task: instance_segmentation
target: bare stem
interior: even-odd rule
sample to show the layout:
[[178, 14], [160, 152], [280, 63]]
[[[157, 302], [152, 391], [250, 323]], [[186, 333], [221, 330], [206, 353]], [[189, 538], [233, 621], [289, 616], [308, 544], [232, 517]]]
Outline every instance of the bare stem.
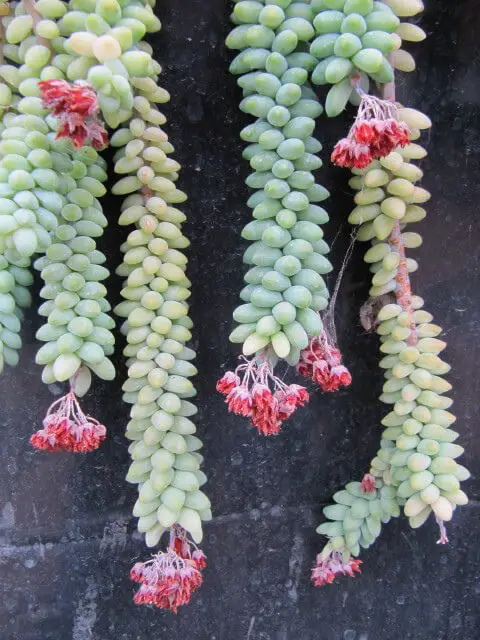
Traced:
[[[402, 236], [399, 220], [395, 220], [393, 228], [388, 240], [393, 250], [398, 253], [400, 260], [395, 278], [396, 282], [395, 296], [397, 302], [410, 317], [410, 334], [407, 341], [410, 346], [416, 345], [418, 339], [414, 317], [414, 311], [412, 303], [412, 295], [411, 284], [407, 266], [406, 258], [405, 245]], [[396, 98], [395, 93], [395, 80], [382, 86], [382, 97], [394, 103]]]
[[389, 242], [392, 248], [399, 254], [400, 260], [397, 270], [395, 295], [397, 303], [410, 315], [410, 326], [411, 332], [407, 341], [409, 345], [416, 345], [417, 339], [416, 326], [413, 313], [411, 284], [407, 267], [405, 248], [400, 228], [400, 222], [396, 220], [389, 238]]

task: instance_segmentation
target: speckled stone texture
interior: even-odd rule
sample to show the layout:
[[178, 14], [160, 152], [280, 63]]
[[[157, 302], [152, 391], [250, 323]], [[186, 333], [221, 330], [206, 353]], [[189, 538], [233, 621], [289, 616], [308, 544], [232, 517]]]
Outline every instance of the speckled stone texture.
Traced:
[[[127, 575], [132, 562], [148, 556], [130, 514], [136, 491], [124, 482], [128, 461], [124, 429], [129, 408], [121, 402], [121, 384], [126, 372], [120, 355], [116, 383], [97, 383], [85, 402], [87, 410], [109, 426], [109, 438], [99, 451], [85, 456], [34, 454], [27, 442], [59, 387], [49, 390], [40, 382], [40, 369], [34, 362], [35, 332], [41, 321], [32, 310], [23, 329], [24, 347], [20, 365], [1, 376], [0, 559], [0, 637], [4, 640], [413, 640], [475, 640], [479, 638], [479, 499], [480, 443], [478, 429], [480, 304], [479, 283], [480, 68], [479, 21], [477, 0], [429, 0], [421, 22], [430, 38], [415, 47], [419, 70], [399, 82], [398, 95], [404, 103], [427, 111], [435, 123], [427, 143], [430, 155], [422, 164], [425, 186], [433, 192], [427, 220], [418, 225], [426, 243], [413, 254], [421, 262], [413, 284], [446, 332], [459, 431], [473, 479], [466, 483], [472, 502], [459, 510], [449, 530], [451, 545], [439, 548], [435, 523], [429, 522], [419, 531], [411, 531], [403, 518], [389, 523], [373, 548], [363, 554], [363, 575], [354, 580], [346, 578], [322, 590], [309, 586], [309, 571], [323, 540], [313, 531], [330, 496], [350, 479], [360, 478], [377, 448], [383, 407], [376, 399], [382, 385], [376, 336], [364, 335], [357, 313], [368, 292], [368, 272], [361, 258], [364, 247], [358, 245], [346, 271], [337, 308], [339, 341], [355, 380], [349, 389], [333, 395], [315, 393], [307, 409], [299, 410], [277, 439], [261, 439], [241, 419], [228, 415], [214, 384], [223, 370], [233, 365], [238, 350], [227, 342], [242, 280], [240, 229], [250, 218], [244, 181], [248, 167], [241, 157], [240, 129], [249, 119], [238, 111], [240, 93], [228, 71], [229, 55], [222, 42], [230, 29], [228, 0], [162, 0], [156, 9], [164, 28], [153, 42], [157, 58], [165, 68], [160, 81], [172, 94], [168, 130], [183, 168], [180, 187], [189, 192], [187, 233], [192, 240], [189, 275], [193, 282], [192, 315], [196, 323], [195, 346], [198, 350], [199, 431], [205, 442], [205, 465], [214, 512], [202, 545], [209, 558], [204, 584], [188, 608], [175, 615], [132, 605], [133, 586]], [[327, 166], [317, 174], [333, 195], [327, 205], [332, 217], [326, 234], [333, 246], [333, 262], [338, 270], [351, 233], [346, 219], [351, 207], [347, 172]], [[109, 199], [104, 203], [111, 227], [101, 242], [112, 271], [119, 260], [119, 245], [126, 232], [116, 226], [119, 200]], [[332, 122], [320, 117], [317, 133], [325, 145], [324, 159], [351, 119], [353, 111]], [[119, 282], [113, 277], [109, 283], [111, 302], [119, 299]]]

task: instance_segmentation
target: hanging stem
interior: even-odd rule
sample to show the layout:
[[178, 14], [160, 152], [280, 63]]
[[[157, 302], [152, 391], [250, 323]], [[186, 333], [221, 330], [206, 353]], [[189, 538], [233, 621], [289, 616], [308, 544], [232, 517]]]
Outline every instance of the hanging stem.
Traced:
[[410, 326], [411, 332], [407, 341], [410, 346], [415, 345], [417, 341], [416, 326], [413, 314], [411, 285], [406, 261], [405, 246], [402, 238], [399, 221], [396, 220], [389, 238], [389, 242], [392, 247], [400, 256], [400, 261], [397, 268], [396, 281], [397, 286], [395, 292], [396, 302], [410, 315]]
[[[407, 266], [405, 247], [401, 232], [399, 220], [395, 220], [393, 228], [389, 237], [388, 241], [392, 248], [398, 253], [400, 260], [398, 267], [397, 267], [395, 296], [397, 302], [410, 317], [410, 334], [407, 341], [410, 346], [414, 346], [417, 342], [418, 338], [416, 331], [416, 326], [414, 318], [414, 312], [412, 304], [412, 293], [410, 279]], [[385, 99], [395, 103], [395, 81], [383, 85], [382, 91], [382, 97]]]

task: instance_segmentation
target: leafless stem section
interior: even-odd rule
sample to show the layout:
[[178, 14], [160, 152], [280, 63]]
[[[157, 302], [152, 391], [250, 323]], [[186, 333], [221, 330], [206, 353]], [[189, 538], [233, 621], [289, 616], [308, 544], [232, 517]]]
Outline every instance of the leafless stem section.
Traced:
[[[407, 341], [409, 345], [415, 345], [418, 339], [414, 317], [414, 312], [412, 304], [412, 295], [411, 284], [407, 266], [405, 247], [401, 231], [399, 220], [395, 220], [393, 228], [388, 240], [392, 249], [398, 253], [400, 260], [397, 270], [395, 295], [397, 303], [410, 315], [410, 334]], [[383, 98], [394, 103], [396, 101], [395, 88], [395, 81], [383, 85], [382, 92]]]

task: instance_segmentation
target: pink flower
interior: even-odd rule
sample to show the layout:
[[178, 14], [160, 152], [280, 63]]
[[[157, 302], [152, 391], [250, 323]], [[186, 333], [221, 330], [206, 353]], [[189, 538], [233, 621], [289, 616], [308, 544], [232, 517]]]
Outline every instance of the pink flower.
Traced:
[[375, 490], [375, 477], [368, 473], [366, 474], [365, 474], [360, 484], [360, 490], [365, 493], [373, 493]]

